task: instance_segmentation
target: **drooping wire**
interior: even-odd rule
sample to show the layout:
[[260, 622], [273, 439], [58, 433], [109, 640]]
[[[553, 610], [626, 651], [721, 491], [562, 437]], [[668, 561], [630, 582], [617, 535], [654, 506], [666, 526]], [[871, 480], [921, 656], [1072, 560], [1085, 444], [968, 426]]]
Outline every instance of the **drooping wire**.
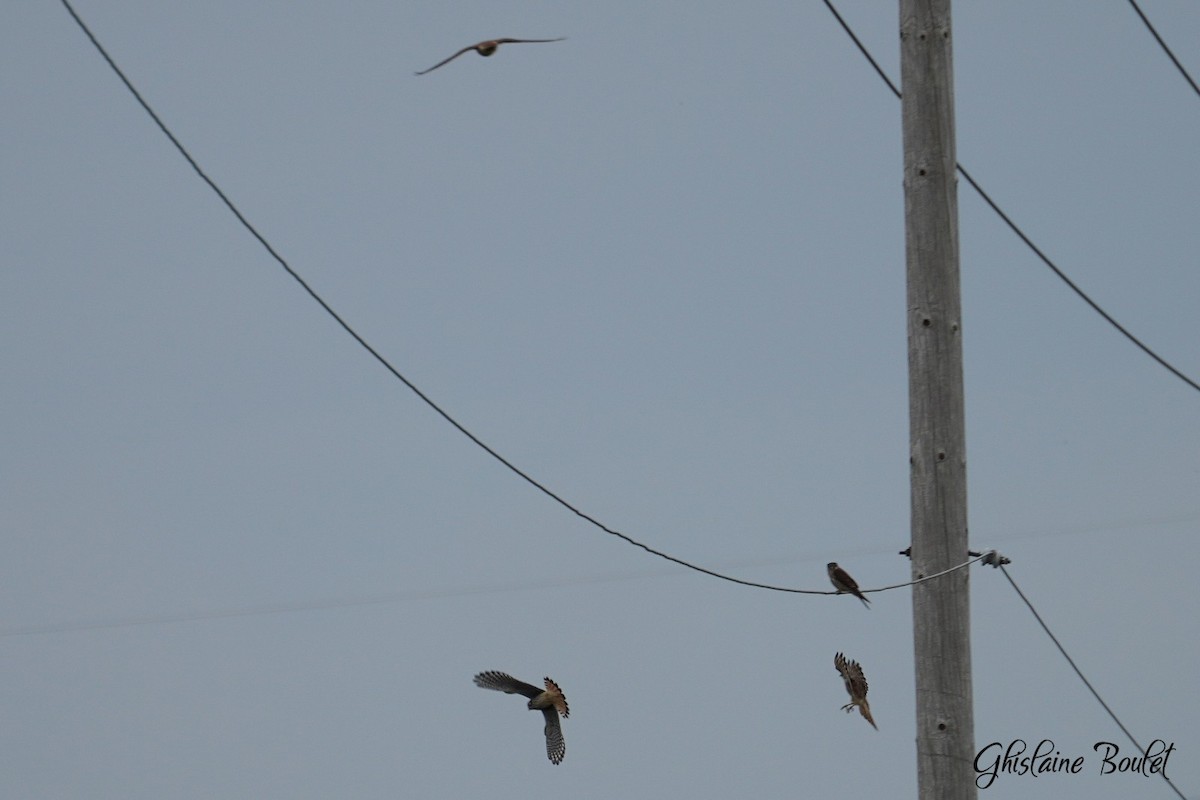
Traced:
[[[1121, 730], [1143, 756], [1146, 756], [1146, 751], [1121, 721], [1088, 680], [1047, 625], [1037, 610], [1015, 582], [1005, 567], [1001, 565], [999, 567], [1017, 594], [1029, 609], [1041, 627], [1086, 687]], [[1165, 773], [1165, 769], [1160, 771], [1162, 777], [1181, 800], [1188, 800]]]
[[[1167, 361], [1117, 321], [1062, 271], [999, 206], [965, 168], [960, 162], [956, 162], [957, 170], [985, 202], [1039, 259], [1079, 297], [1120, 333], [1159, 364], [1195, 390], [1200, 391], [1200, 384]], [[842, 28], [897, 98], [902, 98], [901, 91], [889, 77], [838, 11], [830, 0], [822, 0]]]
[[649, 553], [692, 570], [726, 581], [755, 588], [799, 594], [835, 594], [829, 591], [806, 590], [765, 584], [738, 578], [707, 569], [653, 548], [607, 526], [570, 503], [509, 461], [459, 422], [408, 379], [354, 329], [302, 278], [245, 217], [215, 182], [204, 171], [129, 80], [67, 0], [60, 1], [93, 45], [146, 112], [199, 176], [216, 194], [248, 232], [253, 235], [272, 257], [305, 291], [313, 300], [388, 371], [452, 426], [516, 475], [568, 510], [601, 530]]
[[694, 564], [653, 548], [607, 526], [570, 503], [509, 461], [460, 423], [409, 380], [353, 328], [306, 282], [252, 225], [214, 181], [204, 171], [133, 85], [75, 11], [68, 0], [60, 0], [94, 46], [138, 102], [198, 175], [217, 195], [238, 220], [260, 243], [274, 259], [321, 307], [331, 317], [384, 367], [432, 409], [474, 443], [519, 477], [568, 510], [603, 531], [658, 557], [703, 574], [748, 587], [798, 594], [833, 595], [835, 591], [801, 589], [771, 585], [733, 577]]
[[999, 206], [962, 165], [958, 164], [957, 169], [978, 194], [1043, 263], [1048, 267], [1073, 291], [1105, 320], [1130, 341], [1162, 366], [1194, 389], [1200, 391], [1200, 384], [1193, 380], [1162, 357], [1117, 321], [1050, 260]]
[[1195, 93], [1200, 97], [1200, 87], [1168, 46], [1135, 0], [1128, 0], [1131, 6], [1162, 49]]

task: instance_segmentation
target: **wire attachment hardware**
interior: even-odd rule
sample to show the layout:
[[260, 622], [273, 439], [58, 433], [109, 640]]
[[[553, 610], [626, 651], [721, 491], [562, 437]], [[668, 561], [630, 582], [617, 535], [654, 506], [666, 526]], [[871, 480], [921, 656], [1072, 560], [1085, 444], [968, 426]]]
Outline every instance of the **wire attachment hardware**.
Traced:
[[1003, 565], [1007, 565], [1011, 563], [1010, 559], [1000, 554], [998, 550], [992, 549], [987, 552], [984, 556], [981, 563], [986, 565], [990, 565], [994, 568], [998, 568]]

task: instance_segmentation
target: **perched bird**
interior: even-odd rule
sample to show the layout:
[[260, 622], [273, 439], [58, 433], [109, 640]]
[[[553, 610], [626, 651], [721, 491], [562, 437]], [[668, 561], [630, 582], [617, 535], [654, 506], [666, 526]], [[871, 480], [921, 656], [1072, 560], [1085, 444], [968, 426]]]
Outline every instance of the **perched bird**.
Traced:
[[505, 692], [510, 694], [517, 693], [530, 698], [526, 708], [533, 710], [541, 710], [544, 716], [547, 753], [550, 761], [556, 765], [562, 762], [565, 755], [565, 742], [560, 725], [559, 714], [569, 718], [569, 709], [566, 698], [557, 684], [549, 676], [544, 679], [545, 686], [544, 690], [516, 679], [506, 673], [495, 671], [486, 671], [478, 674], [473, 678], [475, 685], [482, 688]]
[[850, 714], [857, 705], [862, 716], [877, 730], [879, 730], [872, 717], [866, 697], [868, 690], [868, 684], [857, 661], [848, 661], [840, 651], [835, 656], [834, 663], [837, 670], [841, 675], [846, 689], [851, 699], [850, 703], [841, 708]]
[[869, 601], [859, 589], [858, 585], [854, 579], [834, 561], [827, 564], [827, 573], [833, 585], [838, 591], [838, 593], [851, 593], [860, 599], [868, 609], [870, 608]]
[[475, 50], [479, 55], [487, 57], [493, 55], [501, 44], [512, 43], [538, 43], [564, 41], [565, 37], [548, 39], [527, 39], [505, 38], [484, 41], [465, 47], [442, 61], [423, 71], [415, 72], [418, 76], [426, 74], [444, 65], [471, 50]]

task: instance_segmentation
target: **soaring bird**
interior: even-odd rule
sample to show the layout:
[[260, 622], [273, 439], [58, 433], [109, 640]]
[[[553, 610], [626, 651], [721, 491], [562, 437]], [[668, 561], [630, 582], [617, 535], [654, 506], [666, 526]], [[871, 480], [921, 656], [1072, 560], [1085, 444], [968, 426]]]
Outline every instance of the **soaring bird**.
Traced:
[[419, 76], [435, 70], [471, 50], [475, 50], [479, 55], [487, 57], [493, 55], [501, 44], [512, 43], [538, 43], [564, 41], [565, 37], [548, 39], [530, 39], [502, 38], [484, 41], [465, 47], [426, 70], [414, 73]]
[[837, 670], [841, 675], [846, 689], [851, 699], [850, 703], [841, 708], [850, 714], [854, 707], [858, 707], [862, 716], [877, 730], [877, 726], [872, 717], [866, 697], [868, 690], [868, 684], [857, 661], [848, 661], [840, 651], [835, 656], [834, 663]]
[[869, 601], [859, 589], [857, 582], [843, 569], [835, 562], [829, 562], [827, 565], [827, 573], [833, 585], [838, 591], [838, 593], [849, 593], [854, 595], [859, 598], [868, 609], [870, 608]]
[[473, 678], [475, 685], [482, 688], [505, 692], [510, 694], [517, 693], [530, 698], [526, 707], [531, 710], [541, 710], [545, 720], [545, 734], [548, 758], [554, 765], [561, 763], [565, 755], [565, 742], [560, 725], [559, 714], [569, 718], [569, 709], [566, 698], [557, 684], [549, 676], [544, 679], [545, 686], [544, 690], [530, 684], [520, 681], [505, 673], [496, 671], [486, 671], [478, 674]]

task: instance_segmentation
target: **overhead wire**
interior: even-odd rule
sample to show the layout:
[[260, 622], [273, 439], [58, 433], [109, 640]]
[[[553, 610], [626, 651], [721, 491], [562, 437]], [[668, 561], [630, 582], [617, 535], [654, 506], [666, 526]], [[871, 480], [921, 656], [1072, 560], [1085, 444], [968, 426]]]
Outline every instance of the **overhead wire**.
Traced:
[[1200, 87], [1163, 39], [1154, 26], [1135, 0], [1128, 0], [1133, 9], [1161, 48], [1196, 94], [1200, 97]]
[[[209, 610], [185, 611], [173, 613], [75, 620], [40, 624], [0, 627], [0, 639], [43, 635], [264, 616], [462, 597], [553, 589], [664, 577], [667, 573], [643, 570], [636, 572], [616, 572], [580, 577], [500, 583], [403, 592], [392, 592], [352, 597], [270, 603]], [[860, 589], [864, 594], [891, 590], [935, 579], [968, 566], [987, 557], [986, 553], [961, 564], [909, 582], [876, 588]], [[770, 561], [746, 561], [741, 564], [758, 566], [797, 562], [793, 560], [774, 559]], [[838, 595], [837, 591], [815, 591], [811, 594]]]
[[[705, 568], [651, 547], [621, 532], [609, 527], [569, 502], [508, 460], [458, 421], [409, 380], [327, 303], [250, 222], [186, 149], [123, 72], [72, 6], [68, 0], [61, 0], [66, 10], [95, 48], [145, 111], [198, 175], [212, 190], [242, 225], [325, 312], [377, 361], [427, 405], [461, 433], [512, 472], [568, 510], [601, 530], [651, 554], [694, 571], [729, 582], [754, 588], [798, 594], [833, 595], [835, 591], [796, 589], [742, 579]], [[867, 58], [897, 95], [898, 91], [830, 2], [826, 0], [826, 4]], [[975, 563], [976, 558], [937, 574], [906, 583], [862, 591], [876, 592], [899, 588], [931, 579]]]
[[[300, 600], [218, 609], [187, 611], [163, 614], [60, 621], [40, 624], [0, 627], [0, 638], [28, 636], [272, 615], [471, 596], [552, 589], [626, 581], [663, 578], [680, 573], [656, 569], [614, 572], [553, 580], [526, 580], [491, 584], [375, 594], [319, 600]], [[1097, 532], [1126, 530], [1144, 524], [1167, 524], [1200, 519], [1200, 511], [1148, 520], [1129, 520], [1056, 529], [997, 534], [994, 538], [996, 542], [1035, 538], [1071, 536]], [[823, 561], [825, 556], [809, 552], [801, 555], [791, 554], [729, 562], [722, 566], [748, 568], [775, 567]], [[849, 554], [866, 557], [888, 552], [890, 547], [853, 549]], [[859, 591], [874, 592], [903, 587], [907, 583]], [[940, 577], [941, 572], [918, 579], [924, 581]], [[987, 552], [978, 555], [986, 560]]]
[[[1016, 593], [1029, 609], [1038, 623], [1085, 686], [1126, 736], [1145, 758], [1147, 751], [1137, 740], [1086, 677], [1055, 635], [1051, 630], [1035, 607], [1020, 588], [1004, 566], [1000, 564], [999, 568], [1003, 573]], [[1187, 800], [1184, 795], [1162, 769], [1159, 774], [1181, 800]]]
[[[1177, 368], [1143, 342], [1105, 310], [1059, 268], [1032, 240], [981, 186], [960, 162], [956, 162], [956, 169], [984, 201], [1035, 255], [1067, 286], [1115, 329], [1155, 361], [1193, 389], [1200, 391], [1200, 384]], [[897, 98], [903, 97], [900, 90], [879, 64], [830, 0], [822, 1], [848, 36]]]
[[321, 600], [304, 600], [172, 613], [77, 620], [0, 628], [0, 638], [18, 637], [218, 620], [340, 609], [482, 595], [541, 590], [610, 582], [636, 580], [653, 574], [644, 571], [640, 573], [618, 573], [557, 579], [501, 583], [375, 594], [356, 597], [332, 598]]
[[587, 522], [607, 533], [660, 558], [714, 578], [753, 588], [797, 594], [836, 594], [832, 591], [810, 590], [779, 586], [752, 581], [724, 574], [692, 563], [649, 546], [606, 525], [569, 502], [511, 462], [473, 433], [409, 380], [327, 303], [248, 220], [218, 185], [203, 169], [150, 105], [116, 63], [72, 6], [69, 0], [60, 0], [65, 8], [98, 52], [145, 111], [198, 175], [212, 190], [242, 225], [264, 248], [270, 255], [333, 320], [386, 369], [443, 419], [513, 473], [554, 501]]

